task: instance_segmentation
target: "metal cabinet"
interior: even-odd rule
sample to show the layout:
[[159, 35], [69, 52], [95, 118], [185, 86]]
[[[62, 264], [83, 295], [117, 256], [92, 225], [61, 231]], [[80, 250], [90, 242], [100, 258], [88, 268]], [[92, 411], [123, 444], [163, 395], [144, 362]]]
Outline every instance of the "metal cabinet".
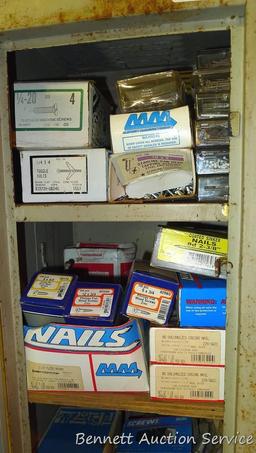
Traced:
[[[22, 318], [19, 303], [22, 257], [18, 247], [17, 225], [29, 222], [117, 222], [144, 222], [189, 221], [228, 222], [229, 236], [227, 352], [224, 424], [224, 434], [231, 435], [236, 433], [256, 435], [256, 397], [254, 373], [256, 361], [254, 334], [256, 326], [254, 276], [256, 269], [256, 243], [254, 239], [254, 223], [256, 216], [256, 181], [255, 177], [256, 159], [255, 147], [256, 135], [256, 95], [254, 78], [256, 73], [255, 42], [256, 4], [254, 0], [232, 0], [184, 1], [180, 0], [145, 2], [122, 2], [78, 0], [72, 5], [66, 0], [41, 3], [24, 1], [4, 2], [1, 6], [0, 31], [0, 115], [1, 119], [0, 172], [0, 260], [2, 272], [0, 282], [0, 308], [3, 343], [1, 363], [3, 374], [0, 378], [0, 426], [5, 432], [3, 439], [5, 452], [29, 453], [31, 449], [28, 401], [61, 404], [97, 406], [163, 413], [192, 414], [204, 417], [223, 418], [223, 407], [206, 404], [193, 404], [189, 405], [151, 402], [147, 399], [139, 397], [111, 398], [92, 395], [81, 397], [35, 394], [27, 395], [22, 328]], [[231, 106], [232, 118], [230, 193], [229, 206], [214, 204], [113, 204], [100, 206], [96, 204], [32, 205], [15, 205], [10, 128], [10, 110], [8, 68], [11, 63], [11, 52], [32, 49], [104, 42], [110, 43], [123, 39], [183, 35], [185, 40], [190, 33], [225, 31], [230, 33], [232, 56]], [[250, 446], [233, 445], [223, 447], [225, 452], [240, 452], [253, 451]]]

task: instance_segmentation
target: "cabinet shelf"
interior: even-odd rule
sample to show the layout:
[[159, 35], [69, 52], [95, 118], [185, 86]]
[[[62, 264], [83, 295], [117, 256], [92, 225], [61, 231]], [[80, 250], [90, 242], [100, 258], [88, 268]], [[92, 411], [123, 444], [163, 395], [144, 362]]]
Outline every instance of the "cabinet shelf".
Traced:
[[15, 217], [17, 222], [113, 222], [117, 221], [122, 222], [132, 222], [143, 221], [147, 222], [170, 221], [187, 221], [226, 222], [228, 218], [228, 206], [224, 204], [213, 203], [209, 204], [197, 203], [133, 203], [114, 204], [108, 203], [99, 203], [83, 204], [61, 203], [57, 204], [24, 204], [15, 206]]
[[29, 403], [36, 403], [80, 407], [122, 410], [150, 413], [156, 413], [165, 415], [182, 416], [197, 417], [195, 418], [223, 419], [224, 415], [224, 403], [219, 402], [215, 403], [207, 402], [189, 402], [175, 401], [171, 402], [161, 401], [150, 401], [148, 394], [131, 394], [109, 393], [97, 393], [61, 392], [44, 392], [28, 391]]

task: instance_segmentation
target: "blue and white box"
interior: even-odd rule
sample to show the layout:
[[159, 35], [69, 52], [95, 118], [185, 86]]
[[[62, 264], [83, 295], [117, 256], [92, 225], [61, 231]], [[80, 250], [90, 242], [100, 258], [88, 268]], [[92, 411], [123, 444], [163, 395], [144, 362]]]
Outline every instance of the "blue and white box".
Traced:
[[29, 283], [26, 287], [21, 296], [21, 305], [25, 320], [28, 325], [37, 326], [51, 322], [56, 322], [65, 323], [67, 314], [69, 312], [72, 302], [77, 280], [76, 276], [64, 274], [55, 274], [40, 272], [34, 275]]
[[154, 149], [187, 148], [193, 147], [193, 142], [191, 129], [189, 107], [185, 106], [170, 110], [156, 111], [135, 113], [112, 115], [110, 117], [110, 124], [112, 145], [112, 149], [114, 153], [130, 152]]
[[122, 292], [122, 287], [118, 284], [77, 282], [77, 276], [67, 275], [61, 275], [45, 273], [37, 273], [32, 279], [21, 296], [21, 303], [26, 323], [31, 326], [39, 326], [53, 322], [61, 323], [94, 325], [98, 326], [105, 325], [112, 325], [115, 320], [118, 306], [121, 304]]
[[67, 318], [67, 322], [71, 323], [93, 325], [97, 326], [106, 325], [112, 325], [115, 321], [118, 309], [120, 307], [122, 296], [122, 286], [118, 284], [98, 283], [78, 282], [76, 286], [72, 304], [69, 308], [69, 312]]
[[[92, 453], [107, 453], [109, 445], [108, 436], [110, 441], [115, 432], [115, 425], [117, 414], [115, 411], [96, 410], [64, 407], [60, 407], [57, 411], [45, 434], [41, 440], [37, 448], [37, 453], [52, 453], [50, 452], [61, 453], [66, 452], [71, 453], [75, 453], [80, 450], [84, 451], [88, 448]], [[98, 441], [90, 442], [97, 438], [97, 436]]]
[[28, 390], [95, 392], [149, 392], [148, 375], [148, 365], [144, 350], [142, 325], [136, 320], [132, 320], [122, 325], [111, 327], [101, 327], [51, 324], [38, 328], [24, 327], [24, 338], [26, 357], [27, 380]]
[[133, 416], [135, 415], [126, 418], [123, 430], [124, 435], [127, 436], [128, 441], [126, 443], [118, 445], [117, 449], [117, 453], [151, 453], [161, 452], [176, 453], [191, 453], [192, 451], [193, 440], [192, 429], [192, 419], [185, 417], [177, 417], [154, 415]]
[[205, 328], [209, 327], [218, 328], [225, 328], [226, 322], [226, 280], [222, 279], [218, 279], [187, 273], [179, 273], [180, 286], [179, 293], [179, 307], [180, 327], [194, 327]]
[[151, 268], [148, 266], [138, 262], [135, 266], [135, 270], [132, 274], [129, 282], [126, 294], [122, 311], [125, 314], [130, 317], [141, 318], [160, 325], [167, 325], [175, 304], [179, 285], [176, 273], [164, 270]]

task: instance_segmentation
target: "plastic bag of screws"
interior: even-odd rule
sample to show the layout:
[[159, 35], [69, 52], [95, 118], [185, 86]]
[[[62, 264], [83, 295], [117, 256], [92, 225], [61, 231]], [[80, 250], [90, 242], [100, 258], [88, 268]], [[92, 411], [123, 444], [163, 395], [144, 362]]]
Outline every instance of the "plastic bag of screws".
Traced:
[[227, 92], [223, 93], [210, 93], [196, 94], [195, 103], [196, 113], [197, 119], [223, 118], [228, 118], [230, 110], [230, 94]]
[[212, 176], [198, 176], [198, 200], [205, 202], [227, 202], [229, 195], [229, 179], [228, 175], [219, 175], [215, 176], [211, 175]]
[[207, 174], [225, 174], [229, 173], [230, 164], [229, 163], [229, 148], [207, 149], [200, 149], [196, 150], [195, 154], [196, 164], [196, 172], [198, 175]]
[[195, 121], [195, 134], [196, 146], [200, 147], [215, 146], [225, 146], [229, 145], [230, 129], [230, 125], [228, 120], [221, 119], [219, 120], [210, 120], [206, 121], [202, 120], [198, 121]]

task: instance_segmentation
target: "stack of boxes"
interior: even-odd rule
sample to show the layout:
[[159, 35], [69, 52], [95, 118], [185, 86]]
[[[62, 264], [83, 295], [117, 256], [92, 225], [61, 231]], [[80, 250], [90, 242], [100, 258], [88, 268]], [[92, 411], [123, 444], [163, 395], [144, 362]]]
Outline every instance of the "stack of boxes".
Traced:
[[219, 49], [200, 52], [197, 58], [197, 69], [194, 73], [195, 83], [195, 108], [197, 120], [195, 124], [196, 148], [195, 154], [196, 158], [196, 170], [198, 177], [198, 200], [204, 202], [214, 201], [217, 202], [223, 202], [228, 200], [229, 186], [228, 182], [229, 164], [229, 141], [230, 129], [229, 125], [230, 103], [230, 49]]
[[[153, 399], [168, 400], [224, 401], [225, 334], [226, 312], [226, 279], [227, 240], [221, 232], [208, 229], [201, 230], [161, 227], [157, 233], [150, 267], [143, 263], [136, 263], [128, 285], [122, 311], [126, 316], [145, 319], [150, 322], [150, 395]], [[177, 326], [170, 328], [175, 302], [179, 313]]]
[[108, 161], [109, 153], [106, 148], [110, 145], [109, 128], [109, 121], [110, 107], [92, 82], [78, 81], [74, 82], [61, 82], [15, 83], [14, 88], [15, 112], [15, 146], [20, 152], [22, 188], [22, 202], [46, 202], [107, 201], [108, 175]]
[[170, 71], [161, 73], [151, 74], [118, 81], [117, 83], [119, 94], [121, 114], [111, 116], [110, 121], [113, 155], [110, 161], [110, 201], [122, 201], [126, 199], [137, 199], [154, 200], [192, 198], [195, 193], [195, 177], [193, 153], [191, 149], [193, 144], [189, 109], [184, 100], [184, 86], [178, 72]]

